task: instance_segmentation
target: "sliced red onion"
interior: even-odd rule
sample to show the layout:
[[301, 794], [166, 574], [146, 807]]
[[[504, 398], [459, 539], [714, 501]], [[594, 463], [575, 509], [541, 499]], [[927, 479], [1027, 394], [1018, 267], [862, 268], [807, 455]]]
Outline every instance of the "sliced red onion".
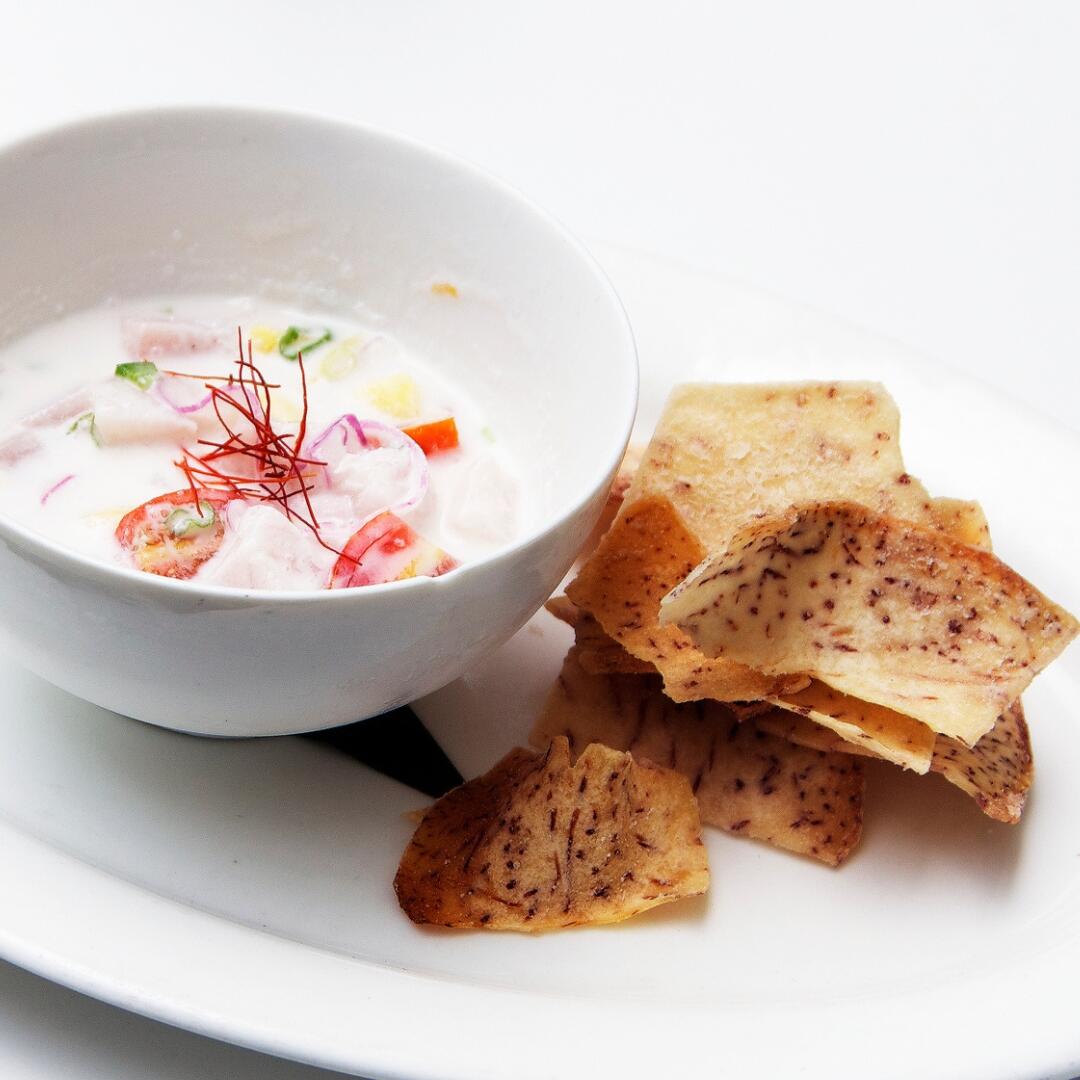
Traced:
[[170, 399], [165, 389], [168, 379], [163, 377], [155, 380], [154, 389], [157, 395], [162, 401], [179, 414], [188, 414], [199, 411], [209, 405], [213, 397], [212, 392], [208, 392], [196, 402], [186, 405], [181, 405]]
[[52, 495], [57, 491], [64, 486], [74, 478], [75, 474], [68, 474], [57, 482], [44, 492], [40, 498], [40, 505], [44, 506]]
[[[353, 414], [344, 414], [333, 422], [310, 442], [304, 456], [316, 460], [320, 449], [335, 432], [341, 440], [341, 445], [351, 452], [388, 448], [407, 450], [410, 456], [409, 487], [404, 497], [384, 509], [404, 511], [418, 504], [426, 493], [429, 481], [429, 467], [426, 457], [418, 444], [401, 430], [374, 420], [360, 420]], [[328, 469], [324, 465], [324, 475], [329, 486], [330, 480]]]

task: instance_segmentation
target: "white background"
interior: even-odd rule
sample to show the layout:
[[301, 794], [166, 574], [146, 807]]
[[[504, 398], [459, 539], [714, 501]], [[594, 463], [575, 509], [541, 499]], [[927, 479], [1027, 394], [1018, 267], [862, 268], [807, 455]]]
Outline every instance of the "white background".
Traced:
[[[1076, 428], [1080, 380], [1080, 5], [1019, 3], [773, 4], [565, 2], [346, 3], [341, 0], [80, 4], [0, 0], [5, 50], [0, 72], [0, 139], [79, 115], [150, 103], [229, 102], [312, 110], [395, 129], [468, 157], [525, 190], [583, 237], [641, 249], [729, 275], [850, 318], [1007, 389], [1015, 397]], [[125, 1014], [0, 965], [0, 1075], [9, 1078], [311, 1078], [329, 1075], [223, 1046]], [[965, 422], [964, 401], [955, 402], [957, 423]]]

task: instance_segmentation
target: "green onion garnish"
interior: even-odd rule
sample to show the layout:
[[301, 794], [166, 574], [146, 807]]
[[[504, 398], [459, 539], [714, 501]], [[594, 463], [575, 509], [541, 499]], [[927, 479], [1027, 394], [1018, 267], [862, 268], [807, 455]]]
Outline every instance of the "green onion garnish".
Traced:
[[288, 360], [296, 360], [299, 353], [307, 354], [323, 344], [331, 340], [332, 334], [329, 329], [307, 328], [294, 326], [290, 326], [282, 335], [279, 341], [279, 353]]
[[208, 503], [203, 501], [198, 504], [197, 508], [187, 507], [179, 507], [173, 510], [165, 519], [165, 526], [174, 538], [182, 538], [194, 532], [210, 528], [216, 522], [216, 515], [213, 507]]
[[131, 382], [141, 390], [148, 390], [155, 380], [158, 374], [158, 369], [154, 363], [146, 361], [121, 363], [115, 366], [115, 375]]
[[94, 412], [87, 412], [78, 417], [67, 429], [68, 434], [74, 433], [84, 426], [88, 431], [95, 444], [100, 448], [103, 444], [100, 433], [96, 424]]

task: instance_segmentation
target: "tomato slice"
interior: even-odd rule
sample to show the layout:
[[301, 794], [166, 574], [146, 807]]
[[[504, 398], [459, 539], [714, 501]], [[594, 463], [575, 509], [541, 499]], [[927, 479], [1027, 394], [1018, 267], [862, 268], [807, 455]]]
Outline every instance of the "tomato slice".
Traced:
[[124, 516], [116, 527], [115, 535], [122, 547], [129, 552], [136, 567], [142, 571], [177, 579], [190, 579], [203, 564], [219, 550], [225, 534], [225, 523], [222, 510], [231, 497], [218, 492], [198, 490], [198, 506], [189, 487], [147, 501]]
[[404, 433], [414, 440], [427, 456], [441, 451], [459, 447], [459, 439], [456, 423], [452, 416], [442, 420], [417, 425], [402, 429]]
[[371, 519], [348, 540], [330, 575], [329, 588], [350, 588], [402, 580], [419, 576], [438, 577], [459, 565], [450, 555], [419, 535], [406, 522], [387, 510]]

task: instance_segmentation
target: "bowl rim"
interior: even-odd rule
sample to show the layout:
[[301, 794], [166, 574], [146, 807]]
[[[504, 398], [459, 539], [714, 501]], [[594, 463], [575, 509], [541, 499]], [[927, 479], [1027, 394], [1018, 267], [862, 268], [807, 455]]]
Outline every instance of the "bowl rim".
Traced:
[[[0, 142], [0, 170], [12, 156], [35, 153], [62, 139], [103, 127], [118, 127], [158, 121], [245, 119], [296, 123], [364, 136], [428, 158], [499, 193], [524, 214], [533, 216], [560, 238], [590, 272], [599, 292], [614, 309], [614, 324], [622, 337], [616, 353], [624, 359], [628, 414], [623, 420], [621, 441], [606, 462], [603, 476], [614, 475], [622, 459], [636, 418], [640, 381], [637, 348], [628, 314], [610, 279], [587, 247], [560, 220], [513, 185], [466, 158], [404, 134], [373, 125], [313, 111], [227, 104], [172, 104], [113, 110], [80, 116]], [[224, 605], [246, 606], [250, 603], [343, 603], [415, 589], [445, 589], [469, 576], [505, 562], [557, 531], [577, 514], [598, 494], [599, 484], [554, 517], [536, 525], [516, 539], [441, 576], [415, 578], [352, 589], [315, 589], [295, 590], [247, 589], [175, 580], [124, 566], [110, 564], [69, 548], [9, 518], [0, 506], [0, 542], [11, 535], [44, 557], [81, 570], [84, 577], [123, 582], [164, 598], [212, 599]]]

